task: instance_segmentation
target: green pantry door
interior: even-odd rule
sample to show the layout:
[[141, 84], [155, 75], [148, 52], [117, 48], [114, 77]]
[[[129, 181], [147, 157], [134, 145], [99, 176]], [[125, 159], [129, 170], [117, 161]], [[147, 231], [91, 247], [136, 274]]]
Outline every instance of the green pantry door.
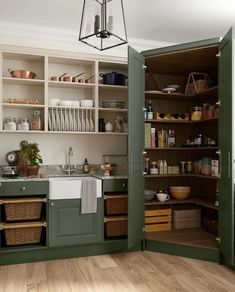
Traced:
[[[221, 262], [227, 266], [234, 267], [234, 252], [235, 248], [234, 235], [235, 230], [234, 221], [234, 139], [234, 113], [233, 90], [232, 81], [234, 77], [234, 69], [232, 66], [233, 62], [234, 48], [233, 42], [234, 40], [232, 28], [219, 44], [219, 48], [221, 55], [219, 59], [219, 98], [221, 102], [220, 108], [219, 129], [219, 134], [221, 157], [221, 175], [219, 185], [220, 220], [219, 229], [220, 251]], [[142, 108], [138, 110], [139, 116], [136, 111], [136, 97], [135, 93], [138, 92], [138, 99], [140, 99], [139, 93], [142, 92], [143, 95], [142, 102], [144, 102], [144, 93], [142, 88], [144, 81], [143, 70], [137, 68], [134, 60], [140, 59], [144, 64], [142, 57], [153, 56], [158, 54], [169, 53], [200, 47], [212, 44], [218, 43], [218, 39], [212, 39], [157, 49], [145, 51], [139, 54], [129, 47], [129, 58], [129, 113], [131, 120], [129, 123], [129, 180], [129, 184], [136, 183], [136, 187], [129, 186], [128, 194], [129, 198], [128, 235], [128, 241], [130, 246], [139, 239], [141, 238], [142, 234], [138, 237], [136, 231], [141, 229], [143, 220], [139, 212], [144, 212], [144, 208], [140, 208], [139, 204], [143, 196], [139, 190], [138, 195], [142, 197], [137, 199], [135, 191], [138, 187], [143, 190], [144, 181], [140, 173], [135, 177], [133, 169], [134, 159], [144, 161], [139, 148], [143, 147], [144, 135], [135, 135], [135, 139], [132, 140], [131, 132], [135, 133], [137, 131], [136, 126], [140, 127], [140, 121], [144, 123], [141, 111], [144, 104], [138, 105]], [[132, 216], [137, 215], [137, 222]], [[134, 225], [135, 233], [131, 231]], [[135, 199], [138, 200], [138, 206], [135, 202]], [[136, 224], [140, 224], [137, 229]], [[138, 81], [142, 78], [142, 82]]]

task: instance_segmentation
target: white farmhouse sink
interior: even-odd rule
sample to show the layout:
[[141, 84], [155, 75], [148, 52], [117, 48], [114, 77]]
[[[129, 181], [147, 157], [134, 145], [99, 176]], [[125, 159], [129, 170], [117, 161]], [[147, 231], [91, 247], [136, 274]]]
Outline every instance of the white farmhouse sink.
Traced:
[[60, 199], [77, 199], [81, 198], [81, 191], [82, 181], [87, 180], [92, 180], [96, 181], [96, 189], [97, 197], [102, 197], [102, 180], [97, 178], [91, 177], [86, 177], [80, 176], [82, 177], [55, 177], [49, 178], [49, 199], [55, 200]]

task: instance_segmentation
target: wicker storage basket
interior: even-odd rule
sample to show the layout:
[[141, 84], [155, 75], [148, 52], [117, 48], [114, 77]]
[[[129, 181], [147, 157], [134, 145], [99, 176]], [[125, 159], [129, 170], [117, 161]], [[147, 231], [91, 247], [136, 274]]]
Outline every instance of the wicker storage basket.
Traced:
[[128, 199], [127, 195], [106, 195], [104, 196], [105, 202], [105, 209], [106, 215], [114, 215], [127, 214], [128, 212]]
[[208, 89], [209, 87], [209, 78], [208, 74], [204, 73], [195, 72], [191, 72], [189, 75], [185, 91], [185, 94], [189, 94], [194, 95], [202, 92]]
[[6, 221], [10, 222], [15, 221], [37, 220], [39, 220], [41, 216], [42, 204], [47, 199], [41, 198], [23, 198], [19, 199], [3, 199], [0, 204], [4, 204], [5, 208], [6, 217]]
[[109, 219], [105, 220], [105, 233], [106, 237], [112, 237], [123, 236], [127, 235], [128, 231], [128, 221], [127, 217], [121, 217], [123, 218], [113, 219]]
[[32, 222], [30, 223], [18, 223], [12, 224], [14, 223], [7, 224], [3, 224], [2, 227], [5, 233], [6, 243], [7, 246], [17, 245], [32, 244], [40, 243], [41, 239], [41, 235], [43, 226], [46, 226], [46, 223], [42, 222]]

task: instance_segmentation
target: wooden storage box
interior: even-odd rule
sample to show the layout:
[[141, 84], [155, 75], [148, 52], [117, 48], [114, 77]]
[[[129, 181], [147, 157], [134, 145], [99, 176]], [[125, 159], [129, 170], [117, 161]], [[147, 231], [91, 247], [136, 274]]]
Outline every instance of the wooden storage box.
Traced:
[[201, 228], [201, 209], [199, 208], [192, 208], [190, 209], [186, 207], [183, 209], [177, 209], [173, 210], [173, 228], [176, 229], [199, 228], [200, 226]]
[[46, 199], [44, 198], [32, 197], [30, 198], [23, 198], [5, 199], [1, 200], [1, 204], [3, 204], [5, 208], [6, 220], [7, 222], [16, 221], [37, 220], [41, 219], [42, 203], [46, 201]]
[[127, 214], [128, 212], [128, 197], [127, 195], [119, 194], [115, 195], [106, 195], [104, 196], [105, 204], [105, 211], [106, 215], [116, 215]]
[[128, 218], [126, 217], [120, 217], [114, 218], [114, 217], [112, 218], [105, 218], [105, 233], [106, 237], [113, 237], [124, 236], [128, 234]]
[[168, 209], [164, 208], [165, 209], [155, 209], [145, 210], [145, 232], [151, 232], [160, 231], [171, 230], [171, 209], [167, 208]]
[[42, 228], [47, 226], [45, 222], [29, 222], [27, 223], [8, 223], [2, 224], [1, 228], [4, 230], [6, 242], [6, 245], [9, 246], [17, 245], [32, 244], [40, 243], [41, 240]]

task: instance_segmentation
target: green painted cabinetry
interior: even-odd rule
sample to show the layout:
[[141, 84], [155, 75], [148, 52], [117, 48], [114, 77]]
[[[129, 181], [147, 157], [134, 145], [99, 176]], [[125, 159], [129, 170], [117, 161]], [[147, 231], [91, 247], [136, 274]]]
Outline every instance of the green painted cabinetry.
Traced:
[[103, 232], [104, 229], [103, 224], [103, 213], [104, 215], [103, 206], [103, 198], [99, 198], [98, 201], [97, 213], [91, 214], [81, 214], [81, 199], [61, 200], [50, 200], [49, 205], [49, 247], [60, 246], [64, 246], [102, 242], [104, 237]]
[[39, 195], [48, 194], [48, 181], [17, 181], [15, 182], [2, 182], [0, 188], [0, 196], [22, 196], [35, 195]]
[[127, 192], [128, 186], [127, 179], [104, 179], [103, 182], [103, 192]]

